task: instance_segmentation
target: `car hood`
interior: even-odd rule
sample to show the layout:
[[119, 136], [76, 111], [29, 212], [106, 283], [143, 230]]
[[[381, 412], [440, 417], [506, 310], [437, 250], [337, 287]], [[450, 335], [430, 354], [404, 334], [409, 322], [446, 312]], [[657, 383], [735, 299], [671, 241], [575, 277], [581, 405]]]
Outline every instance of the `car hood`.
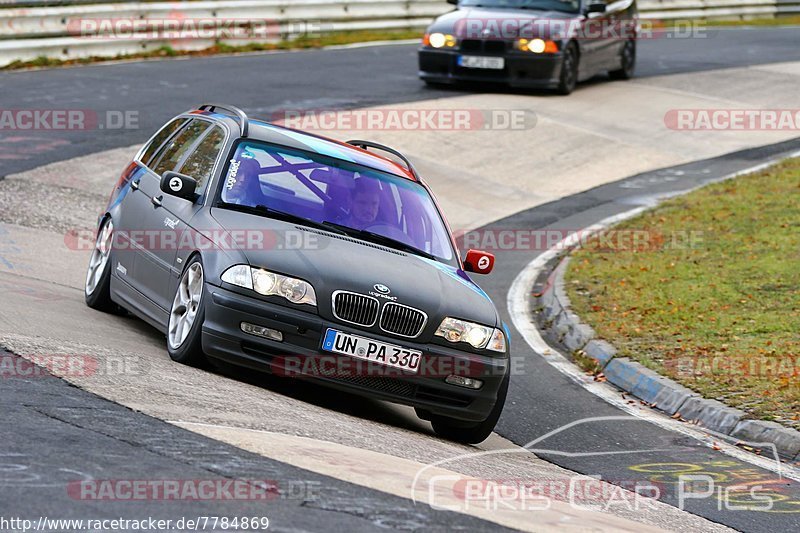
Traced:
[[[449, 33], [459, 38], [482, 38], [482, 35], [475, 35], [475, 28], [482, 29], [489, 29], [492, 33], [484, 38], [491, 38], [516, 39], [521, 33], [526, 37], [530, 37], [530, 30], [524, 30], [528, 21], [533, 22], [542, 19], [546, 20], [565, 21], [583, 16], [579, 14], [548, 10], [531, 10], [479, 8], [465, 7], [438, 17], [428, 29], [428, 33], [434, 32]], [[536, 35], [542, 37], [548, 37], [551, 29], [545, 24], [542, 32], [537, 30]], [[503, 25], [504, 21], [510, 21], [514, 23], [507, 26]]]
[[375, 284], [384, 285], [390, 289], [389, 297], [398, 303], [420, 309], [429, 316], [423, 336], [431, 335], [445, 315], [497, 327], [498, 315], [494, 305], [485, 293], [460, 269], [435, 261], [342, 235], [255, 215], [215, 208], [211, 215], [225, 228], [256, 228], [264, 230], [266, 247], [239, 247], [250, 265], [305, 280], [313, 285], [317, 296], [319, 313], [324, 317], [332, 320], [331, 298], [334, 291], [341, 290], [376, 296], [382, 302], [390, 300], [376, 295]]

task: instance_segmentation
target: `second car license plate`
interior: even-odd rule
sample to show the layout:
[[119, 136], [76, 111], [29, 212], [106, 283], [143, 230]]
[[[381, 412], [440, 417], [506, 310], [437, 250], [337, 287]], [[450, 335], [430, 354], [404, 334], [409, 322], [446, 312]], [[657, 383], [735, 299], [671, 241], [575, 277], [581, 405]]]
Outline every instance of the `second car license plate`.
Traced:
[[503, 57], [468, 56], [458, 56], [458, 62], [459, 66], [467, 68], [476, 68], [485, 69], [502, 70], [505, 65]]
[[383, 364], [389, 366], [406, 370], [417, 372], [419, 367], [422, 353], [416, 350], [411, 350], [394, 345], [380, 342], [332, 329], [327, 329], [322, 345], [322, 349], [327, 351], [346, 355]]

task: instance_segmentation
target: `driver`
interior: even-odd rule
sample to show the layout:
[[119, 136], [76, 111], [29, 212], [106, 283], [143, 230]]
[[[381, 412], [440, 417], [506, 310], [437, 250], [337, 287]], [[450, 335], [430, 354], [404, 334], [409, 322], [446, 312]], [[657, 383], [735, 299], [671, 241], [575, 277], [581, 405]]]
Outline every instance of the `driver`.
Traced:
[[363, 229], [375, 223], [380, 209], [380, 189], [376, 181], [372, 179], [362, 177], [355, 180], [351, 195], [350, 212], [345, 222], [345, 224], [355, 229]]

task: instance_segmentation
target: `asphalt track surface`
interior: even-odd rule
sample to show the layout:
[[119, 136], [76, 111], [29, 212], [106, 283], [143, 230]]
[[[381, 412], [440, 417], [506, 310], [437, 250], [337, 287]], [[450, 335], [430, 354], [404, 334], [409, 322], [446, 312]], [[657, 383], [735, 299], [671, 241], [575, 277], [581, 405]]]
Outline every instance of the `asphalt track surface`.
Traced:
[[[235, 102], [252, 116], [268, 117], [270, 113], [281, 110], [349, 108], [413, 101], [466, 94], [458, 89], [428, 89], [418, 80], [415, 44], [349, 49], [135, 62], [38, 71], [7, 72], [0, 74], [0, 109], [88, 109], [103, 115], [108, 111], [138, 111], [138, 129], [114, 129], [61, 132], [23, 132], [0, 136], [0, 176], [18, 172], [52, 162], [142, 142], [169, 118], [201, 102], [210, 101]], [[638, 48], [637, 78], [796, 60], [800, 59], [799, 28], [766, 28], [762, 29], [707, 29], [703, 38], [673, 39], [663, 37], [640, 41]], [[504, 91], [485, 87], [473, 89]]]
[[[3, 383], [2, 404], [15, 438], [5, 440], [2, 463], [19, 467], [38, 477], [18, 476], [19, 468], [0, 469], [3, 514], [75, 516], [113, 516], [119, 507], [81, 503], [79, 507], [63, 493], [63, 476], [92, 470], [94, 478], [134, 478], [153, 471], [166, 478], [174, 471], [176, 478], [232, 477], [263, 478], [285, 483], [295, 479], [321, 483], [329, 493], [311, 503], [299, 498], [285, 506], [270, 506], [270, 519], [310, 530], [337, 528], [368, 531], [380, 526], [428, 529], [463, 527], [472, 531], [498, 527], [472, 518], [413, 507], [406, 501], [283, 465], [181, 430], [75, 389], [56, 379], [31, 380], [11, 379]], [[0, 74], [0, 108], [50, 108], [140, 111], [139, 130], [72, 132], [68, 135], [33, 132], [0, 138], [0, 176], [60, 160], [139, 142], [169, 117], [200, 101], [235, 101], [255, 116], [281, 109], [358, 107], [464, 94], [459, 90], [433, 90], [422, 87], [415, 76], [414, 46], [399, 46], [167, 61], [127, 63], [68, 69]], [[800, 485], [715, 452], [693, 440], [642, 421], [587, 422], [547, 440], [539, 455], [566, 468], [624, 484], [645, 480], [673, 487], [674, 477], [664, 471], [679, 468], [712, 474], [722, 485], [756, 481], [773, 487], [783, 498], [777, 513], [721, 509], [717, 498], [691, 502], [688, 511], [744, 531], [797, 530], [800, 526]], [[749, 151], [682, 167], [683, 173], [657, 171], [601, 187], [520, 213], [484, 228], [573, 229], [586, 226], [656, 195], [689, 188], [710, 179], [752, 166], [755, 162], [800, 148], [794, 141], [775, 148]], [[514, 330], [514, 357], [524, 360], [524, 372], [514, 376], [506, 409], [496, 431], [521, 445], [572, 422], [593, 417], [623, 414], [555, 370], [525, 345]], [[759, 30], [717, 30], [709, 40], [657, 40], [641, 42], [639, 53], [639, 77], [800, 59], [796, 28]], [[499, 253], [497, 271], [481, 282], [509, 323], [505, 303], [509, 284], [533, 257], [517, 252]], [[177, 516], [210, 515], [211, 509], [162, 507], [149, 501], [149, 515]], [[62, 484], [59, 494], [37, 484]], [[674, 491], [667, 490], [667, 501], [675, 504]], [[630, 454], [603, 455], [610, 451], [626, 451]], [[233, 515], [228, 504], [219, 514]], [[242, 503], [242, 512], [257, 510]]]
[[[181, 519], [204, 521], [199, 517], [267, 517], [272, 525], [268, 530], [365, 532], [380, 529], [441, 531], [494, 531], [506, 528], [454, 512], [436, 511], [427, 506], [415, 506], [408, 500], [310, 472], [226, 445], [133, 411], [76, 388], [56, 377], [31, 376], [3, 379], [2, 396], [4, 431], [9, 431], [0, 450], [0, 486], [2, 490], [1, 516], [35, 520], [42, 516], [52, 519], [140, 519], [173, 520], [174, 525]], [[119, 480], [144, 479], [155, 473], [165, 481], [192, 480], [186, 488], [210, 481], [242, 480], [253, 487], [253, 499], [193, 501], [179, 500], [110, 501], [93, 498]], [[96, 480], [83, 494], [77, 482], [90, 479]]]

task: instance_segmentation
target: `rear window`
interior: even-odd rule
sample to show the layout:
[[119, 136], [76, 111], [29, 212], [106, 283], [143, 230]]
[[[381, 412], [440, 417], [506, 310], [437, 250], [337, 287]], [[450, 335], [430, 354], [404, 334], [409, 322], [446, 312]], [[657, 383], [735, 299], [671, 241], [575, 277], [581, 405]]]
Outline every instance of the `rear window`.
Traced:
[[149, 166], [153, 158], [153, 157], [164, 144], [176, 131], [189, 120], [185, 118], [180, 118], [173, 121], [163, 128], [157, 134], [151, 141], [145, 150], [141, 158], [142, 163]]
[[205, 136], [196, 149], [186, 160], [181, 166], [178, 172], [195, 178], [198, 182], [196, 190], [197, 193], [202, 193], [205, 189], [214, 169], [214, 166], [225, 140], [225, 134], [222, 128], [218, 126], [214, 126]]
[[210, 123], [203, 120], [195, 119], [169, 141], [154, 160], [155, 164], [150, 166], [156, 174], [161, 175], [167, 171], [173, 171], [186, 153], [209, 127]]

